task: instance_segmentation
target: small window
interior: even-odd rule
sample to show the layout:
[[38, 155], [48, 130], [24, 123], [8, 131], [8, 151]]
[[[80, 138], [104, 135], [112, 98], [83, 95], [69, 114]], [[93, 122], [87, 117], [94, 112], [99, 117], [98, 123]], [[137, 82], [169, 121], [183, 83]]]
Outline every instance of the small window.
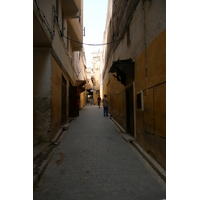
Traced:
[[68, 28], [67, 31], [67, 50], [69, 53], [69, 38], [68, 40], [69, 35]]
[[127, 46], [130, 42], [130, 29], [128, 25], [127, 30]]
[[64, 29], [65, 31], [64, 24], [64, 10], [62, 8], [62, 38], [64, 35]]
[[[116, 26], [116, 34], [118, 37], [119, 33], [118, 26]], [[118, 20], [118, 16], [117, 19], [117, 24], [119, 24]]]
[[81, 12], [80, 10], [79, 21], [80, 26], [81, 24]]
[[139, 110], [143, 110], [143, 91], [142, 91], [138, 93], [137, 94], [137, 109]]
[[60, 21], [58, 20], [59, 18], [59, 0], [56, 0], [56, 9], [57, 21]]

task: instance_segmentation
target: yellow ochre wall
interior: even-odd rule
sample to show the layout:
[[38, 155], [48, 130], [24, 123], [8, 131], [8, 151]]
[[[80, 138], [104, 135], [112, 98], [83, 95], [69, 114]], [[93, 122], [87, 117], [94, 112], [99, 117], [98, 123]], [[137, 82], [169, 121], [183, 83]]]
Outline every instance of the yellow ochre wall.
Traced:
[[62, 80], [62, 75], [64, 76], [66, 80], [67, 98], [67, 107], [66, 105], [67, 112], [66, 110], [67, 115], [67, 119], [69, 118], [68, 103], [69, 103], [68, 99], [69, 93], [69, 81], [65, 75], [62, 70], [59, 66], [54, 57], [52, 55], [51, 60], [52, 64], [51, 73], [51, 101], [52, 99], [51, 106], [51, 136], [52, 140], [53, 138], [59, 129], [61, 125], [61, 104]]
[[112, 114], [113, 118], [125, 129], [126, 129], [126, 87], [119, 82], [118, 82], [116, 78], [112, 76], [110, 76], [110, 79], [107, 85], [107, 96], [109, 104], [109, 113]]
[[[135, 106], [134, 114], [135, 122], [134, 126], [135, 132], [135, 137], [140, 145], [154, 158], [165, 168], [166, 166], [166, 30], [163, 30], [147, 47], [147, 80], [145, 73], [145, 50], [135, 59], [135, 81], [133, 89]], [[132, 86], [130, 81], [127, 87], [126, 87], [117, 81], [115, 77], [111, 76], [113, 75], [109, 73], [105, 77], [103, 87], [103, 95], [106, 94], [109, 102], [109, 113], [111, 113], [116, 121], [126, 130], [126, 88], [131, 87]], [[137, 110], [137, 92], [143, 91], [144, 110]]]
[[[145, 74], [145, 51], [136, 59], [135, 64], [135, 93], [137, 94], [139, 91], [143, 90], [143, 94], [144, 110], [136, 110], [136, 139], [145, 150], [153, 157], [165, 168], [166, 166], [166, 29], [158, 35], [147, 47], [147, 80]], [[136, 95], [135, 96], [135, 101], [137, 105], [136, 99]]]

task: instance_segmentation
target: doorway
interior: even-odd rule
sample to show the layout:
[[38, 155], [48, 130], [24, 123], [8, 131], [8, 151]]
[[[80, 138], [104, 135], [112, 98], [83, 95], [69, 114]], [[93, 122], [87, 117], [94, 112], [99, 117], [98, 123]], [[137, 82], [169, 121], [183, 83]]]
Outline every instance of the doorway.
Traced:
[[128, 88], [127, 87], [126, 94], [126, 119], [127, 129], [127, 133], [131, 134], [134, 138], [134, 118], [133, 103], [133, 86], [132, 86]]
[[61, 102], [61, 124], [62, 126], [65, 122], [66, 124], [67, 115], [67, 111], [66, 113], [67, 107], [67, 84], [65, 79], [63, 75], [62, 77], [62, 87]]
[[69, 89], [69, 117], [78, 117], [79, 115], [79, 94], [77, 86], [70, 86]]

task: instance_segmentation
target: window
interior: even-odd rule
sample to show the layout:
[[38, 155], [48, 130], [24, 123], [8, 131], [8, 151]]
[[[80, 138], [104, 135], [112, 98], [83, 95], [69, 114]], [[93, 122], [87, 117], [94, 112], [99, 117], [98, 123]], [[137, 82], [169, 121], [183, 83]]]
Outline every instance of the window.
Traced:
[[127, 30], [127, 46], [130, 42], [130, 27], [128, 25]]
[[59, 0], [56, 0], [56, 9], [57, 21], [59, 21]]
[[79, 21], [80, 26], [81, 24], [81, 12], [80, 10]]
[[119, 22], [118, 23], [118, 18], [117, 16], [117, 20], [116, 33], [117, 37], [119, 34], [118, 26]]
[[142, 91], [138, 93], [137, 94], [137, 109], [139, 110], [143, 110], [143, 91]]
[[64, 35], [64, 28], [65, 30], [64, 25], [64, 10], [62, 8], [62, 38]]
[[69, 37], [69, 33], [67, 28], [67, 50], [69, 53], [69, 38], [68, 40]]

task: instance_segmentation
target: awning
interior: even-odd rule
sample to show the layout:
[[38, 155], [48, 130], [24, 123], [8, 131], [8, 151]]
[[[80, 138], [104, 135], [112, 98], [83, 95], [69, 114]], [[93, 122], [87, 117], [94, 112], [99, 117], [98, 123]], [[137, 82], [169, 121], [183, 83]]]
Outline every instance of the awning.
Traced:
[[126, 59], [128, 60], [123, 60], [113, 61], [113, 63], [109, 71], [109, 73], [115, 73], [116, 71], [117, 75], [117, 76], [113, 74], [113, 76], [117, 78], [118, 81], [122, 83], [122, 84], [126, 86], [126, 75], [127, 75], [134, 80], [134, 67], [135, 61], [134, 61], [131, 59]]
[[76, 80], [76, 86], [77, 86], [80, 93], [84, 92], [85, 91], [85, 87], [83, 87], [86, 83], [86, 81], [84, 80]]
[[78, 88], [81, 87], [86, 84], [86, 81], [84, 80], [76, 80], [76, 85]]
[[130, 58], [131, 59], [123, 60], [113, 61], [113, 63], [109, 71], [109, 73], [111, 73], [118, 72], [118, 70], [123, 72], [134, 80], [134, 67], [135, 61]]

